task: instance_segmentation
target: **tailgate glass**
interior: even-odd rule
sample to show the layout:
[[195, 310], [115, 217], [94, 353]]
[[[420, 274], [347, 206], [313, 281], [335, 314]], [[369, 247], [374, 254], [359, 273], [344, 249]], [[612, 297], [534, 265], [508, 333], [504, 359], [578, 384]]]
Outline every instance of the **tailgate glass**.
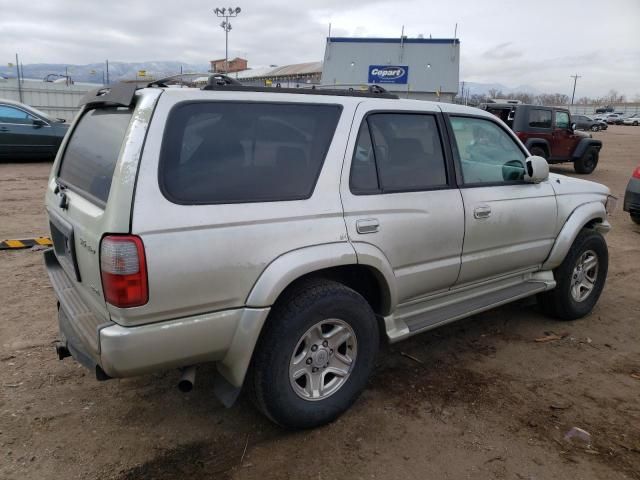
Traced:
[[126, 131], [132, 116], [132, 110], [128, 108], [114, 107], [89, 110], [84, 114], [75, 128], [66, 147], [59, 172], [59, 179], [67, 186], [102, 206], [106, 204], [111, 185], [113, 174]]

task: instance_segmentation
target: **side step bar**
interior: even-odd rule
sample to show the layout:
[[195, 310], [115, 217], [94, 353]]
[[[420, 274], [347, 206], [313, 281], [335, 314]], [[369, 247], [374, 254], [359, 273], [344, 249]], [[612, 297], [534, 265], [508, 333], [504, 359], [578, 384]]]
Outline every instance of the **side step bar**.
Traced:
[[473, 297], [463, 302], [450, 304], [435, 308], [407, 320], [406, 323], [410, 334], [412, 334], [481, 312], [518, 299], [527, 297], [537, 293], [548, 289], [547, 283], [537, 281], [521, 283], [502, 289], [485, 294]]

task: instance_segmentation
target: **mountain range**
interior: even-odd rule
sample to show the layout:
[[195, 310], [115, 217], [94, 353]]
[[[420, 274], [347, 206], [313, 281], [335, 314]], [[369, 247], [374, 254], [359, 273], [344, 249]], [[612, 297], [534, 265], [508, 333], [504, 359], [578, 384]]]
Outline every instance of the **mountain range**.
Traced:
[[[164, 61], [150, 62], [109, 62], [109, 82], [116, 82], [122, 80], [135, 78], [140, 70], [146, 71], [147, 76], [151, 76], [156, 79], [181, 73], [181, 67], [183, 73], [192, 72], [205, 72], [210, 68], [208, 64], [188, 64], [175, 61]], [[47, 64], [26, 64], [22, 66], [22, 77], [36, 79], [44, 78], [50, 74], [64, 75], [66, 70], [74, 81], [79, 82], [102, 83], [103, 73], [106, 79], [106, 63], [94, 63], [83, 65]], [[16, 67], [0, 66], [0, 74], [10, 78], [16, 78]]]

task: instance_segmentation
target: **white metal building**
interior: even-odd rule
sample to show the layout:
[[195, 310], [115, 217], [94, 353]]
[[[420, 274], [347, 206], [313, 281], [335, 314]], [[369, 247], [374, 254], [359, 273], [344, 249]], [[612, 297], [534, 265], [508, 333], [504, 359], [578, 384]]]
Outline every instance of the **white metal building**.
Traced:
[[361, 38], [332, 37], [327, 38], [321, 84], [347, 85], [379, 84], [387, 90], [398, 94], [402, 97], [430, 100], [452, 101], [458, 91], [459, 79], [460, 45], [459, 39], [393, 38]]

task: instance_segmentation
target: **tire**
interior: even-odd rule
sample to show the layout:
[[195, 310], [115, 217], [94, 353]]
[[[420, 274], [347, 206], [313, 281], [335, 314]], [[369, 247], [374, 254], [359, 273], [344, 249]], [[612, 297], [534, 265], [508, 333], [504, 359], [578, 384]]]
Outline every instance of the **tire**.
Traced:
[[[557, 284], [553, 290], [538, 295], [538, 301], [544, 313], [561, 320], [574, 320], [583, 317], [592, 311], [600, 296], [605, 283], [608, 267], [608, 249], [603, 236], [594, 230], [584, 228], [578, 235], [562, 263], [553, 271]], [[586, 284], [584, 280], [594, 280], [590, 292], [583, 286], [575, 288], [576, 283], [580, 280]], [[576, 269], [585, 262], [590, 266], [594, 256], [596, 260], [595, 267], [582, 268], [580, 271]]]
[[599, 157], [599, 150], [595, 147], [588, 147], [580, 159], [574, 161], [574, 169], [576, 173], [583, 174], [588, 174], [592, 173], [595, 169], [597, 165]]
[[634, 121], [633, 124], [633, 126], [638, 126], [639, 125], [638, 121]]
[[[279, 425], [289, 428], [313, 428], [333, 421], [351, 406], [364, 388], [372, 371], [379, 344], [379, 334], [375, 314], [365, 299], [355, 291], [337, 282], [325, 280], [315, 280], [302, 283], [289, 292], [274, 306], [258, 345], [252, 361], [252, 384], [255, 403], [266, 416]], [[347, 339], [343, 343], [330, 343], [333, 331], [339, 332]], [[330, 370], [335, 367], [347, 372], [345, 376], [333, 374]], [[315, 385], [323, 385], [325, 392], [312, 388], [314, 384], [311, 378], [319, 379]], [[296, 378], [293, 374], [294, 369], [305, 372]], [[352, 362], [349, 367], [344, 359], [350, 358]], [[312, 370], [317, 372], [312, 378]]]
[[542, 147], [538, 146], [534, 146], [529, 149], [530, 154], [533, 156], [539, 156], [544, 158], [547, 159], [547, 155], [546, 150]]
[[640, 215], [638, 215], [630, 214], [630, 217], [633, 222], [639, 225], [640, 225]]
[[600, 129], [600, 127], [596, 124], [595, 124], [590, 127], [590, 130], [594, 132], [598, 132]]

